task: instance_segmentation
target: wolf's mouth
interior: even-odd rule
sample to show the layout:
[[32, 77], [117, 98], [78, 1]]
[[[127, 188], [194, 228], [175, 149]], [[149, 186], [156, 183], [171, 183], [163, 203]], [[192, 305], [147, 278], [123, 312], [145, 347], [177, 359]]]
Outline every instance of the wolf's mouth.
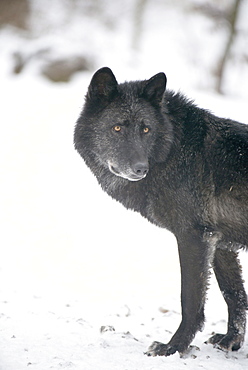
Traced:
[[119, 177], [121, 177], [130, 181], [138, 181], [143, 179], [146, 175], [139, 175], [135, 174], [130, 171], [130, 173], [124, 173], [119, 171], [110, 163], [108, 163], [108, 165], [110, 172]]

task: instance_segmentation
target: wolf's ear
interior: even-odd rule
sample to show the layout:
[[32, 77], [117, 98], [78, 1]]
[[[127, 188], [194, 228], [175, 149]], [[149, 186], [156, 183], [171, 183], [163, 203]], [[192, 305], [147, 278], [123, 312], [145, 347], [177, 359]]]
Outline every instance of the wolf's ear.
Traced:
[[162, 100], [162, 99], [166, 86], [167, 79], [165, 74], [161, 72], [157, 74], [148, 80], [144, 86], [143, 95], [146, 99], [152, 103], [157, 104], [159, 104]]
[[106, 67], [102, 67], [104, 68], [99, 69], [93, 76], [87, 92], [86, 98], [90, 98], [90, 99], [95, 97], [100, 99], [109, 100], [110, 100], [117, 91], [117, 88], [118, 84], [114, 75], [110, 68]]

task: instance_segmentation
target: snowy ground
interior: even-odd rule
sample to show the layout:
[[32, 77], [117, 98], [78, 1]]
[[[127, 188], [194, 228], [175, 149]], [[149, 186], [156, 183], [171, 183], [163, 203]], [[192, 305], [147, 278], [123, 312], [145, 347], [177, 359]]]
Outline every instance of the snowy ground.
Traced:
[[[168, 358], [152, 358], [142, 355], [153, 340], [168, 341], [180, 322], [180, 276], [176, 243], [171, 234], [150, 224], [139, 215], [126, 210], [103, 193], [93, 177], [73, 148], [72, 139], [75, 124], [91, 74], [80, 75], [69, 84], [53, 85], [39, 78], [31, 70], [16, 78], [10, 77], [6, 57], [0, 71], [2, 103], [0, 114], [0, 170], [1, 185], [0, 199], [1, 249], [0, 274], [0, 370], [48, 369], [107, 370], [137, 370], [184, 369], [186, 365], [190, 369], [246, 369], [248, 362], [248, 338], [239, 353], [225, 354], [204, 343], [213, 332], [225, 332], [227, 315], [225, 304], [213, 278], [206, 307], [206, 323], [204, 332], [198, 333], [193, 343], [201, 349], [182, 359], [177, 354]], [[166, 60], [166, 68], [162, 68], [162, 61], [153, 61], [156, 46], [151, 41], [146, 43], [155, 48], [149, 51], [145, 48], [143, 54], [144, 62], [120, 64], [118, 58], [125, 54], [111, 54], [109, 46], [103, 57], [99, 59], [99, 67], [105, 64], [113, 68], [119, 81], [136, 78], [148, 78], [154, 73], [164, 70], [168, 74], [169, 88], [181, 88], [201, 106], [209, 109], [218, 115], [248, 122], [247, 109], [248, 82], [242, 84], [242, 92], [219, 97], [202, 88], [206, 81], [203, 77], [199, 86], [190, 83], [191, 77], [185, 74], [187, 67], [179, 57], [174, 65], [175, 54]], [[241, 258], [244, 269], [244, 277], [248, 289], [248, 256], [242, 253]], [[170, 43], [171, 51], [178, 52]]]

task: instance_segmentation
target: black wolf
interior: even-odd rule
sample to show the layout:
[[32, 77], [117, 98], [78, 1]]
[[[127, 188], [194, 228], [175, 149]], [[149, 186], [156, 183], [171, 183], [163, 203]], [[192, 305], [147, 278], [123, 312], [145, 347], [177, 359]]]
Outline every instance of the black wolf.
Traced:
[[110, 69], [105, 67], [95, 73], [89, 86], [84, 107], [75, 127], [74, 139], [75, 147], [94, 174], [104, 191], [128, 208], [138, 212], [156, 225], [169, 229], [177, 238], [181, 270], [181, 295], [182, 317], [181, 324], [168, 344], [154, 342], [147, 351], [148, 355], [170, 355], [176, 352], [182, 353], [186, 351], [197, 331], [202, 329], [204, 321], [204, 306], [210, 268], [213, 267], [220, 289], [227, 304], [229, 317], [226, 334], [216, 334], [207, 341], [224, 350], [239, 350], [244, 340], [246, 321], [247, 299], [241, 275], [241, 269], [237, 256], [238, 249], [248, 247], [248, 126], [229, 119], [218, 118], [206, 110], [199, 108], [181, 94], [166, 90], [166, 75], [160, 72], [148, 80], [129, 82], [118, 84], [114, 75]]

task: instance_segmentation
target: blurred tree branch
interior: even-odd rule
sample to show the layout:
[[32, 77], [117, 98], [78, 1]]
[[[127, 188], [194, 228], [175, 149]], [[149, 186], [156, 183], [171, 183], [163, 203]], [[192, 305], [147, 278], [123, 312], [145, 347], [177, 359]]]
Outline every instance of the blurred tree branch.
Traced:
[[231, 46], [232, 48], [237, 31], [236, 24], [237, 26], [238, 15], [241, 2], [241, 0], [235, 0], [232, 8], [229, 14], [228, 21], [229, 19], [230, 27], [229, 34], [224, 50], [223, 54], [219, 62], [219, 64], [216, 72], [217, 78], [216, 87], [216, 91], [221, 94], [223, 93], [223, 86], [222, 88], [223, 83], [225, 68], [227, 63], [230, 56]]
[[215, 85], [215, 89], [218, 93], [223, 94], [223, 83], [225, 75], [225, 71], [227, 64], [230, 59], [231, 50], [235, 40], [237, 33], [237, 29], [238, 17], [240, 6], [243, 0], [233, 0], [231, 7], [227, 1], [226, 7], [220, 7], [212, 0], [205, 3], [198, 5], [198, 4], [194, 6], [194, 10], [199, 11], [203, 14], [212, 19], [218, 24], [227, 27], [227, 36], [226, 41], [223, 46], [223, 50], [220, 56], [216, 67], [214, 72], [216, 80]]
[[134, 14], [134, 26], [132, 38], [132, 45], [133, 49], [137, 50], [139, 47], [142, 31], [142, 24], [144, 20], [144, 14], [145, 8], [147, 4], [148, 0], [137, 0], [135, 5]]

